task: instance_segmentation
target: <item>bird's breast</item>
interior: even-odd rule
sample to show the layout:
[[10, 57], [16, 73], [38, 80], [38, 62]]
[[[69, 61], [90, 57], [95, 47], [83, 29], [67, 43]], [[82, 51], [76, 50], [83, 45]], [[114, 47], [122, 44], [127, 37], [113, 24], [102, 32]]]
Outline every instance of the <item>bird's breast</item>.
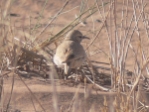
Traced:
[[53, 62], [58, 66], [56, 67], [63, 68], [64, 67], [64, 63], [62, 63], [61, 59], [56, 55], [54, 55]]

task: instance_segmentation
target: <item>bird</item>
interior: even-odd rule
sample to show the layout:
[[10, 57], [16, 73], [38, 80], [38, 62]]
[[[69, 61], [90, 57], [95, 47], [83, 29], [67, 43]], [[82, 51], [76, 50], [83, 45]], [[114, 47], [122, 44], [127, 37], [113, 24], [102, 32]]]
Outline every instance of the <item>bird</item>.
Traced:
[[85, 39], [89, 39], [89, 38], [85, 36], [78, 30], [73, 30], [69, 32], [64, 39], [61, 44], [57, 47], [56, 52], [54, 56], [53, 60], [57, 67], [60, 68], [64, 69], [64, 72], [65, 76], [69, 76], [68, 75], [71, 69], [79, 69], [82, 65], [84, 62], [86, 58], [86, 54], [84, 49], [82, 45], [81, 44], [82, 40]]

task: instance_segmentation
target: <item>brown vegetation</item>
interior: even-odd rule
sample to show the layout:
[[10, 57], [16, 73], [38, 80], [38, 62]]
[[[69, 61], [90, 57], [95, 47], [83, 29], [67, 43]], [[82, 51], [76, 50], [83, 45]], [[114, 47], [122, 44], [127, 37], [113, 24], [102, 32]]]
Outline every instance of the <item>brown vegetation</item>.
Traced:
[[[95, 0], [93, 1], [85, 0], [18, 0], [0, 0], [0, 35], [1, 33], [0, 42], [0, 100], [1, 104], [0, 108], [1, 112], [148, 112], [149, 110], [148, 89], [149, 85], [149, 72], [148, 68], [149, 58], [149, 54], [148, 13], [148, 0]], [[72, 77], [70, 80], [64, 80], [60, 77], [63, 75], [61, 70], [57, 69], [52, 62], [52, 57], [57, 46], [65, 36], [66, 33], [74, 29], [78, 29], [89, 37], [90, 37], [90, 41], [83, 41], [83, 45], [88, 56], [87, 62], [83, 65], [82, 69], [77, 72], [81, 79], [77, 81]], [[71, 75], [75, 74], [72, 70]]]

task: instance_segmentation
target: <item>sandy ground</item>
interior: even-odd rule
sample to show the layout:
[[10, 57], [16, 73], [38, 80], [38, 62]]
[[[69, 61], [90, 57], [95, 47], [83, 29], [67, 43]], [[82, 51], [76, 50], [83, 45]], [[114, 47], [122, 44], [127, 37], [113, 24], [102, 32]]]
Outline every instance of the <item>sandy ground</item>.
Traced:
[[[98, 90], [98, 95], [88, 84], [86, 88], [88, 92], [84, 95], [85, 88], [84, 84], [77, 85], [73, 86], [70, 84], [64, 84], [58, 80], [55, 81], [55, 87], [56, 89], [53, 96], [54, 90], [50, 80], [43, 79], [42, 77], [36, 77], [26, 78], [22, 77], [22, 80], [27, 84], [28, 88], [25, 85], [17, 75], [17, 73], [14, 77], [14, 84], [13, 88], [12, 97], [11, 96], [11, 88], [13, 80], [12, 73], [4, 78], [4, 85], [3, 90], [4, 88], [2, 99], [2, 104], [6, 107], [9, 101], [10, 97], [11, 97], [9, 108], [10, 112], [39, 112], [43, 111], [40, 105], [42, 105], [46, 112], [54, 112], [54, 101], [56, 101], [54, 96], [56, 96], [58, 107], [61, 111], [65, 110], [71, 106], [71, 103], [75, 104], [74, 112], [87, 112], [91, 111], [100, 112], [101, 111], [101, 107], [103, 104], [105, 94], [108, 99], [109, 103], [113, 100], [112, 96]], [[14, 35], [19, 38], [25, 39], [20, 32], [22, 29], [26, 32], [29, 32], [30, 28], [33, 28], [39, 19], [40, 28], [39, 28], [31, 33], [34, 37], [47, 23], [53, 15], [55, 15], [65, 1], [66, 0], [47, 0], [43, 13], [41, 14], [43, 7], [45, 3], [45, 0], [14, 0], [10, 8], [11, 10], [7, 14], [15, 14], [18, 16], [11, 16], [11, 25], [15, 27]], [[52, 35], [53, 35], [62, 29], [65, 25], [69, 23], [74, 19], [76, 14], [79, 14], [80, 9], [76, 6], [80, 6], [80, 0], [71, 0], [67, 7], [64, 10], [64, 12], [69, 10], [76, 7], [74, 10], [59, 16], [40, 37], [39, 42], [40, 42]], [[109, 48], [106, 31], [102, 30], [99, 37], [89, 49], [88, 54], [91, 59], [96, 60], [100, 62], [109, 62], [109, 58], [104, 55], [109, 53]], [[77, 29], [81, 30], [85, 34], [89, 36], [92, 39], [94, 35], [93, 30], [96, 31], [101, 27], [101, 23], [97, 21], [101, 19], [99, 14], [97, 13], [90, 18], [86, 20], [88, 26], [78, 26]], [[133, 71], [134, 65], [134, 60], [132, 51], [129, 51], [128, 55], [128, 59], [126, 64], [126, 68]], [[144, 31], [143, 26], [139, 26], [140, 34], [143, 38], [145, 53], [148, 53], [148, 40]], [[120, 26], [121, 9], [122, 1], [117, 4], [119, 5], [117, 10], [118, 26]], [[137, 36], [132, 39], [132, 45], [136, 46], [138, 45], [137, 40], [138, 40]], [[85, 40], [82, 44], [86, 47], [91, 41]], [[97, 54], [94, 53], [98, 50], [102, 50], [106, 53], [101, 52], [101, 51]], [[6, 3], [6, 0], [1, 1], [1, 6]], [[88, 7], [92, 5], [93, 3], [89, 1]], [[130, 4], [129, 11], [132, 12], [132, 8]], [[77, 98], [74, 102], [72, 97], [77, 97]], [[6, 6], [3, 6], [2, 9], [6, 9]], [[131, 18], [131, 13], [127, 16]], [[108, 8], [105, 6], [106, 13]], [[53, 51], [55, 47], [52, 45]], [[39, 14], [42, 16], [39, 18]], [[92, 26], [94, 22], [95, 26]], [[113, 26], [107, 26], [112, 28]], [[38, 101], [41, 103], [39, 105]], [[112, 107], [110, 111], [112, 112]]]
[[[23, 77], [24, 82], [27, 84], [28, 88], [26, 87], [20, 79], [16, 78], [15, 79], [14, 86], [11, 100], [9, 109], [13, 111], [11, 112], [18, 112], [15, 110], [19, 110], [22, 112], [32, 112], [36, 111], [40, 112], [43, 111], [39, 103], [37, 102], [39, 101], [45, 110], [45, 111], [49, 112], [53, 112], [54, 110], [54, 101], [56, 101], [54, 98], [53, 91], [53, 87], [50, 80], [39, 79], [35, 78], [31, 79], [24, 79]], [[99, 111], [105, 96], [107, 96], [109, 100], [114, 95], [110, 94], [110, 95], [104, 92], [98, 91], [98, 95], [94, 90], [93, 91], [91, 87], [87, 86], [87, 89], [83, 89], [85, 88], [83, 84], [79, 85], [73, 86], [69, 84], [60, 83], [59, 81], [56, 81], [56, 92], [54, 92], [54, 94], [58, 94], [56, 95], [57, 97], [56, 98], [58, 102], [58, 108], [60, 108], [60, 110], [66, 111], [71, 105], [71, 104], [75, 105], [77, 110], [73, 110], [76, 111], [80, 111], [82, 112], [91, 110], [94, 111]], [[3, 96], [4, 104], [5, 104], [9, 101], [11, 90], [12, 79], [10, 76], [9, 78], [4, 80], [5, 81], [4, 86], [4, 92]], [[27, 89], [29, 88], [32, 92], [31, 92]], [[86, 91], [86, 94], [84, 94], [84, 91]], [[73, 100], [74, 98], [75, 96], [75, 100]]]

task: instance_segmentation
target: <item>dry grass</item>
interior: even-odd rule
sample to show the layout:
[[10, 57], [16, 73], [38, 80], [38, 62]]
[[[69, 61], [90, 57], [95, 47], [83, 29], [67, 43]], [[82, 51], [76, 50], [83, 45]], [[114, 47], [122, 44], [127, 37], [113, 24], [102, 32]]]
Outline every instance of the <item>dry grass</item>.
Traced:
[[[49, 111], [58, 112], [97, 112], [95, 111], [104, 112], [149, 112], [147, 95], [149, 79], [149, 72], [148, 68], [149, 61], [148, 44], [149, 46], [148, 21], [148, 0], [122, 0], [124, 1], [112, 0], [106, 1], [100, 0], [96, 0], [92, 3], [86, 0], [82, 0], [79, 6], [71, 7], [69, 11], [67, 7], [71, 4], [71, 1], [67, 0], [59, 7], [59, 11], [52, 16], [50, 20], [46, 21], [43, 17], [48, 4], [48, 0], [43, 0], [42, 6], [36, 21], [33, 22], [31, 15], [26, 19], [30, 22], [23, 21], [23, 23], [19, 25], [19, 30], [17, 27], [17, 23], [14, 22], [13, 17], [16, 17], [20, 15], [10, 13], [12, 8], [16, 2], [15, 0], [1, 0], [0, 15], [1, 26], [0, 32], [1, 36], [0, 41], [0, 85], [0, 99], [1, 103], [0, 108], [1, 112], [26, 112], [24, 111], [32, 112], [42, 111], [51, 112]], [[61, 71], [55, 68], [52, 62], [52, 58], [54, 53], [55, 48], [62, 38], [67, 32], [76, 28], [81, 29], [82, 28], [81, 24], [85, 25], [83, 29], [89, 30], [85, 32], [91, 37], [91, 40], [87, 46], [86, 51], [88, 54], [88, 60], [78, 72], [81, 78], [79, 83], [76, 84], [77, 88], [67, 104], [59, 102], [61, 99], [59, 91], [57, 84], [61, 84]], [[27, 78], [31, 78], [32, 76], [36, 77], [40, 77], [40, 80], [44, 80], [44, 84], [49, 83], [52, 96], [51, 105], [46, 106], [30, 86], [26, 82]], [[15, 85], [16, 79], [19, 79], [28, 91], [31, 99], [30, 104], [35, 109], [31, 110], [21, 110], [21, 108], [17, 109], [12, 106], [12, 102], [14, 95], [17, 99], [15, 92], [16, 87]], [[74, 19], [67, 23], [64, 27], [57, 31], [57, 33], [52, 32], [53, 30], [52, 24], [57, 22], [63, 14], [67, 14], [67, 18], [72, 10], [78, 7], [80, 8], [79, 14]], [[9, 94], [6, 99], [6, 77], [10, 74], [12, 75], [9, 87], [10, 89]], [[103, 43], [105, 43], [106, 49], [100, 49], [98, 44], [100, 44], [102, 39], [100, 35], [104, 35]], [[101, 94], [102, 92], [103, 100], [99, 99], [100, 104], [98, 105], [94, 102]], [[65, 81], [66, 85], [76, 83], [73, 78], [69, 80]], [[95, 23], [95, 18], [100, 15], [100, 25]], [[45, 34], [47, 30], [52, 31], [44, 38], [40, 38]], [[98, 57], [103, 57], [107, 61], [99, 62]], [[94, 99], [91, 101], [91, 94], [96, 94]], [[93, 60], [94, 54], [98, 58]], [[42, 22], [46, 23], [46, 25], [42, 26]], [[65, 95], [69, 98], [69, 93]], [[90, 22], [86, 20], [91, 19]], [[79, 92], [83, 90], [82, 94]], [[91, 52], [95, 52], [92, 55]], [[131, 68], [129, 65], [131, 62]], [[71, 74], [74, 74], [73, 70]]]

